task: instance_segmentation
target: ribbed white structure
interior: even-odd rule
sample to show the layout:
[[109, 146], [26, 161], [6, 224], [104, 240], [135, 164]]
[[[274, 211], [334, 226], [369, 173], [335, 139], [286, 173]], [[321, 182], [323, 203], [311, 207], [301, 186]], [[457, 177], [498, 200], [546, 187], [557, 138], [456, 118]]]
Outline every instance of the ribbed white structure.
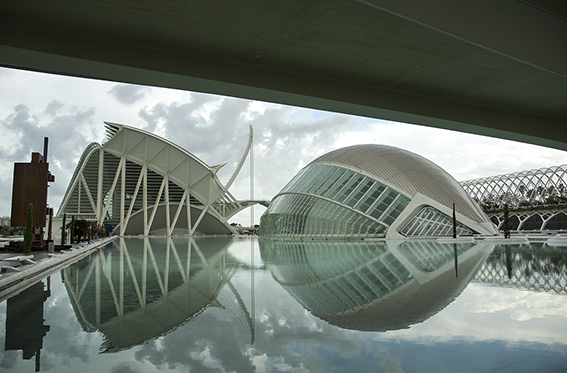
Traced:
[[488, 177], [462, 181], [461, 185], [476, 201], [487, 209], [502, 209], [505, 203], [511, 208], [559, 205], [567, 203], [567, 165], [562, 165], [499, 175]]
[[[215, 174], [223, 165], [210, 167], [194, 155], [167, 140], [139, 129], [113, 123], [106, 123], [108, 140], [103, 146], [93, 143], [87, 148], [82, 156], [59, 209], [58, 217], [65, 213], [115, 226], [120, 234], [195, 234], [231, 234], [235, 232], [226, 219], [244, 207], [228, 191]], [[250, 140], [248, 145], [245, 155], [250, 147]], [[241, 159], [242, 164], [245, 154]]]
[[498, 175], [464, 181], [460, 182], [466, 192], [481, 206], [495, 224], [502, 230], [504, 223], [504, 205], [508, 205], [510, 210], [508, 226], [510, 230], [529, 231], [552, 230], [567, 230], [567, 165], [561, 165]]

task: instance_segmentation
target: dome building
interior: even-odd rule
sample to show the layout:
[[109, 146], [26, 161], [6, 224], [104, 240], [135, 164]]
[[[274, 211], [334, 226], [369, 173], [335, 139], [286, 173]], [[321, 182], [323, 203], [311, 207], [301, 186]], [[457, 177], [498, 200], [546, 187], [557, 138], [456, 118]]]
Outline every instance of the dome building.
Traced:
[[455, 205], [458, 235], [493, 235], [497, 233], [493, 224], [475, 201], [471, 199], [456, 180], [434, 163], [414, 153], [394, 147], [370, 144], [346, 147], [328, 153], [316, 159], [301, 170], [273, 199], [270, 205], [261, 218], [260, 233], [264, 237], [332, 239], [384, 237], [390, 239], [402, 239], [406, 237], [422, 237], [451, 236], [453, 231], [452, 214]]

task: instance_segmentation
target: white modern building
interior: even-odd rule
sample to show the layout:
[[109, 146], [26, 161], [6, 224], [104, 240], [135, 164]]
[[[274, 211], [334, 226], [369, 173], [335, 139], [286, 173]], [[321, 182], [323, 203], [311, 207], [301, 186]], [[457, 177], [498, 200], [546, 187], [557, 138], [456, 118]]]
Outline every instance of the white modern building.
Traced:
[[252, 128], [229, 157], [221, 164], [210, 166], [192, 154], [169, 141], [142, 130], [123, 125], [105, 122], [108, 138], [103, 145], [92, 143], [83, 152], [56, 216], [60, 218], [65, 214], [111, 226], [116, 234], [125, 235], [226, 234], [236, 233], [227, 221], [231, 216], [254, 203], [249, 201], [239, 201], [227, 191], [240, 170], [252, 144]]
[[451, 236], [453, 231], [453, 203], [455, 207], [457, 235], [493, 235], [497, 233], [494, 225], [475, 201], [471, 199], [456, 180], [434, 163], [416, 154], [394, 147], [370, 144], [351, 146], [330, 152], [316, 159], [301, 170], [274, 198], [261, 219], [260, 235], [267, 237], [329, 239], [384, 237], [388, 239], [401, 239], [407, 237], [422, 237]]

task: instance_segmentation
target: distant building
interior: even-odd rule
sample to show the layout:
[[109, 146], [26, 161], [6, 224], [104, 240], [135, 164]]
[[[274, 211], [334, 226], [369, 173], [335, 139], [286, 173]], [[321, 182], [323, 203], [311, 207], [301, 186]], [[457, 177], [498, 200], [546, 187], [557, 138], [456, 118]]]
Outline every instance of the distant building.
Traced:
[[[252, 140], [252, 131], [246, 136], [239, 149], [230, 151], [234, 159], [224, 159], [222, 164], [210, 166], [184, 149], [160, 137], [136, 128], [112, 123], [106, 123], [108, 141], [102, 145], [93, 142], [86, 148], [78, 163], [56, 217], [61, 218], [64, 214], [113, 226], [116, 234], [125, 235], [222, 234], [233, 234], [237, 231], [228, 223], [228, 219], [251, 203], [247, 201], [240, 202], [231, 195], [228, 190], [248, 154]], [[220, 175], [225, 169], [229, 171], [220, 181]]]
[[457, 181], [441, 168], [425, 158], [405, 150], [383, 145], [357, 145], [336, 150], [319, 157], [301, 170], [273, 199], [270, 205], [261, 218], [260, 235], [267, 237], [312, 238], [357, 238], [384, 237], [392, 239], [419, 236], [451, 236], [453, 231], [452, 216], [452, 205], [456, 208], [457, 231], [458, 235], [471, 235], [475, 234], [492, 235], [497, 233], [495, 227], [475, 201], [470, 198]]
[[33, 151], [30, 163], [14, 163], [14, 171], [12, 197], [11, 225], [15, 227], [23, 227], [27, 225], [27, 209], [30, 203], [33, 207], [33, 220], [34, 234], [40, 234], [41, 230], [46, 226], [47, 206], [48, 183], [56, 180], [49, 170], [49, 165], [47, 162], [47, 138], [45, 138], [44, 155]]
[[504, 221], [504, 205], [508, 204], [509, 212], [509, 229], [515, 231], [567, 230], [567, 165], [561, 165], [498, 175], [464, 181], [460, 182], [465, 190], [483, 209], [494, 223], [502, 230]]

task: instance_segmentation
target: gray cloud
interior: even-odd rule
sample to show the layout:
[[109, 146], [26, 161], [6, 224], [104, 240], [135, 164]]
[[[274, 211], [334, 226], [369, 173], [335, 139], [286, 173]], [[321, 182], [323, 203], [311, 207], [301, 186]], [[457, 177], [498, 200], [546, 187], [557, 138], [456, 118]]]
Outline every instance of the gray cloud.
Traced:
[[[8, 369], [12, 369], [18, 362], [20, 359], [20, 355], [19, 351], [13, 350], [11, 351], [3, 351], [0, 361], [0, 368], [8, 370]], [[0, 346], [5, 346], [5, 338], [2, 336], [0, 339]]]
[[60, 101], [56, 100], [52, 100], [47, 106], [45, 110], [45, 113], [53, 117], [56, 116], [59, 111], [64, 107], [64, 103]]
[[[228, 143], [248, 132], [248, 125], [254, 126], [255, 171], [258, 185], [258, 194], [263, 198], [270, 198], [303, 166], [317, 156], [335, 148], [342, 135], [351, 129], [356, 124], [356, 118], [338, 114], [332, 114], [321, 119], [305, 118], [295, 118], [297, 108], [282, 106], [268, 107], [263, 113], [251, 110], [252, 101], [206, 95], [193, 94], [189, 103], [159, 103], [150, 108], [145, 108], [139, 111], [138, 115], [145, 123], [145, 130], [154, 131], [163, 126], [167, 138], [191, 152], [206, 160], [207, 154], [223, 144]], [[248, 169], [242, 169], [240, 179], [245, 181], [239, 194], [237, 182], [232, 189], [239, 198], [245, 198], [244, 188], [247, 194], [249, 173]], [[207, 119], [202, 114], [202, 108], [208, 105], [214, 106]]]
[[142, 86], [125, 84], [116, 84], [107, 92], [111, 95], [120, 103], [127, 105], [132, 105], [138, 101], [144, 98], [151, 88]]
[[[190, 102], [183, 103], [175, 102], [168, 104], [161, 102], [150, 108], [144, 108], [139, 111], [138, 116], [145, 121], [145, 129], [153, 133], [161, 123], [165, 131], [165, 137], [193, 153], [207, 153], [214, 149], [221, 144], [232, 141], [243, 129], [247, 134], [248, 130], [241, 117], [251, 103], [250, 101], [225, 98], [210, 95], [192, 94]], [[202, 111], [203, 107], [211, 104], [218, 104], [218, 107], [213, 110], [208, 119], [204, 117]]]

